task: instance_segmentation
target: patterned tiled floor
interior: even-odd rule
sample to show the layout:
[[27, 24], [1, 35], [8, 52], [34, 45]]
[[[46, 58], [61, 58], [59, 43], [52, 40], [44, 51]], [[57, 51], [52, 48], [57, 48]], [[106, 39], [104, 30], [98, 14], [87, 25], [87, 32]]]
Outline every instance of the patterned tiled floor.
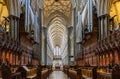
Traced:
[[48, 79], [68, 79], [67, 75], [65, 74], [61, 71], [56, 71], [52, 72], [52, 73]]

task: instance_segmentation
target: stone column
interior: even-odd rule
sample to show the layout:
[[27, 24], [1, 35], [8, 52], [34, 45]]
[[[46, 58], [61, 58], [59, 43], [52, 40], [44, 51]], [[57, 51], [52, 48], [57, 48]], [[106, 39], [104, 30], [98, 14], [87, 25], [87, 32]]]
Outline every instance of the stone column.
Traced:
[[104, 33], [102, 34], [104, 34], [104, 38], [106, 38], [108, 35], [109, 27], [108, 29], [109, 25], [109, 17], [106, 13], [106, 16], [105, 14], [103, 18], [104, 22], [104, 27], [103, 25], [104, 29]]
[[44, 54], [45, 65], [47, 65], [47, 28], [43, 28], [44, 30], [44, 37], [45, 35], [44, 44], [44, 51], [45, 49]]
[[98, 24], [99, 28], [99, 41], [101, 38], [101, 18], [100, 17], [98, 18], [99, 26]]
[[107, 36], [107, 31], [108, 33], [107, 28], [107, 17], [105, 17], [104, 20], [104, 31], [105, 37], [104, 35], [105, 39]]
[[16, 37], [14, 37], [16, 41], [17, 39], [17, 33], [18, 35], [17, 30], [18, 26], [17, 23], [17, 19], [16, 16], [14, 20], [15, 20], [14, 28], [15, 30], [14, 34], [15, 32], [14, 36]]
[[20, 29], [19, 22], [20, 18], [18, 18], [17, 21], [17, 39], [19, 44], [18, 45], [20, 44]]
[[10, 37], [13, 38], [14, 38], [14, 19], [12, 15], [8, 17], [10, 17]]
[[39, 14], [38, 17], [39, 15], [38, 20], [39, 27], [38, 25], [39, 33], [39, 39], [38, 37], [39, 41], [37, 45], [37, 46], [39, 49], [38, 50], [38, 54], [39, 64], [41, 65], [42, 56], [41, 58], [42, 54], [42, 22], [41, 24], [42, 20], [41, 21], [42, 17], [41, 14], [42, 16], [41, 12], [42, 14], [42, 10], [40, 8], [38, 14]]
[[37, 79], [41, 79], [41, 70], [42, 72], [41, 64], [42, 56], [41, 58], [42, 54], [42, 15], [41, 17], [42, 13], [41, 15], [42, 11], [40, 8], [38, 12], [39, 16], [38, 14], [39, 18], [38, 16], [38, 20], [39, 28], [38, 26], [39, 30], [39, 39], [38, 37], [39, 41], [37, 45], [37, 48], [40, 48], [38, 49], [37, 50], [39, 65], [37, 75]]
[[71, 34], [73, 28], [71, 27], [69, 28], [68, 29], [68, 63], [70, 66], [71, 56], [71, 42], [70, 38]]
[[101, 19], [101, 27], [100, 25], [101, 29], [100, 28], [101, 32], [101, 40], [102, 40], [104, 36], [103, 35], [104, 30], [103, 25], [103, 21], [104, 23], [102, 16]]
[[25, 11], [26, 9], [25, 14], [25, 30], [26, 32], [30, 32], [30, 26], [29, 28], [30, 24], [30, 7], [29, 9], [30, 5], [30, 0], [24, 0], [26, 1], [25, 4], [26, 2], [25, 7]]
[[76, 18], [77, 20], [76, 15], [76, 8], [74, 8], [73, 14], [74, 18], [72, 19], [74, 19], [73, 30], [74, 30], [73, 35], [74, 45], [73, 43], [74, 47], [74, 58], [75, 60], [76, 50], [76, 24], [77, 26], [76, 22]]
[[92, 0], [88, 0], [88, 28], [89, 32], [92, 32], [92, 26], [93, 28], [92, 19]]
[[70, 41], [70, 37], [68, 35], [68, 63], [70, 66], [70, 55], [71, 57], [70, 53], [71, 54], [70, 44], [71, 46]]

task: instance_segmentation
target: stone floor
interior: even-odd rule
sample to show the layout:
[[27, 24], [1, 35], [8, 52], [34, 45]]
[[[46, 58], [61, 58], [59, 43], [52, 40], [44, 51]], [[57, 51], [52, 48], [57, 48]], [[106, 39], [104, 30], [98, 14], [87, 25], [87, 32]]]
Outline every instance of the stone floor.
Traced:
[[65, 72], [59, 71], [53, 71], [49, 78], [47, 79], [68, 79], [67, 75], [65, 74], [63, 73]]

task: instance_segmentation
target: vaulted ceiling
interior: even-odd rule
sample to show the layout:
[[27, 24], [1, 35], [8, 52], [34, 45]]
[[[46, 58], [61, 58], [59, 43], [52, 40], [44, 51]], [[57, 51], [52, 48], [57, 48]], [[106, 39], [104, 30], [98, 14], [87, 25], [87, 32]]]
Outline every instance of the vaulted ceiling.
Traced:
[[60, 47], [59, 48], [61, 51], [62, 52], [64, 48], [66, 45], [65, 45], [67, 42], [67, 29], [71, 24], [70, 25], [71, 21], [71, 17], [72, 19], [71, 14], [72, 13], [71, 10], [72, 12], [71, 7], [71, 0], [44, 0], [43, 3], [44, 1], [43, 10], [43, 22], [44, 26], [48, 28], [48, 33], [47, 31], [48, 35], [48, 37], [51, 47], [52, 45], [53, 51], [56, 47]]
[[44, 17], [48, 17], [51, 16], [52, 13], [57, 12], [62, 13], [66, 16], [69, 17], [71, 14], [70, 10], [71, 12], [71, 1], [69, 0], [44, 0], [43, 11], [44, 9]]

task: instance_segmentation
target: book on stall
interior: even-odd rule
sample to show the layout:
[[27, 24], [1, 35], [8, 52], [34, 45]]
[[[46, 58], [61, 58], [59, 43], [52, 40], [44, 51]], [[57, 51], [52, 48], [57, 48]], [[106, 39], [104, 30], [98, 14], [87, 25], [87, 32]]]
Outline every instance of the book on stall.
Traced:
[[26, 66], [22, 66], [27, 72], [30, 71]]

